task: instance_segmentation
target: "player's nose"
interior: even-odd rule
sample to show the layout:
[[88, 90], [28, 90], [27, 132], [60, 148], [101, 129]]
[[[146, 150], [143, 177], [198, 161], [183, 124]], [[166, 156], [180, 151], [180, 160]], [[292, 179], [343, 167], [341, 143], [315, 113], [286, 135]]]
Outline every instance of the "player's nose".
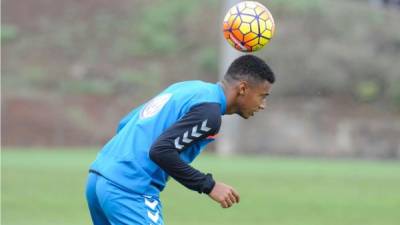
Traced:
[[259, 110], [264, 110], [266, 107], [266, 100], [264, 99], [259, 106]]

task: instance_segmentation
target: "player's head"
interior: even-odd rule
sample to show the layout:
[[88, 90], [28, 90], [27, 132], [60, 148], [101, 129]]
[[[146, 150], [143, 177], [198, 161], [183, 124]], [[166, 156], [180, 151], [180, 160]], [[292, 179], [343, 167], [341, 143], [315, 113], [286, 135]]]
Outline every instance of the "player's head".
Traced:
[[275, 75], [265, 61], [254, 55], [245, 55], [234, 60], [228, 69], [224, 77], [224, 81], [231, 87], [234, 93], [234, 99], [232, 105], [235, 112], [244, 118], [248, 118], [256, 112], [265, 108], [266, 106], [266, 98], [269, 94], [272, 85], [275, 81]]

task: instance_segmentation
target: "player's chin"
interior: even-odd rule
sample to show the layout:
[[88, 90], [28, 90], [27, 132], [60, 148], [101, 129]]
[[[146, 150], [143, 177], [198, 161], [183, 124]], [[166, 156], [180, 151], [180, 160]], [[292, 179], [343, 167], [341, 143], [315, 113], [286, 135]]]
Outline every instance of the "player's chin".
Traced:
[[245, 119], [249, 119], [250, 117], [254, 115], [254, 113], [248, 112], [242, 112], [238, 114], [240, 115], [240, 116]]

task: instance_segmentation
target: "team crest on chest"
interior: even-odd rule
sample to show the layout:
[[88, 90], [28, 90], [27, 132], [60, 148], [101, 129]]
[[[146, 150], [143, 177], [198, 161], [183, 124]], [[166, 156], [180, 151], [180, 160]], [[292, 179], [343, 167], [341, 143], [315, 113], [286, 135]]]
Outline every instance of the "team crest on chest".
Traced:
[[171, 98], [172, 94], [168, 93], [169, 94], [164, 94], [156, 97], [150, 101], [150, 102], [145, 105], [140, 114], [140, 118], [143, 119], [149, 118], [155, 116], [158, 112], [162, 111], [161, 110], [169, 100]]

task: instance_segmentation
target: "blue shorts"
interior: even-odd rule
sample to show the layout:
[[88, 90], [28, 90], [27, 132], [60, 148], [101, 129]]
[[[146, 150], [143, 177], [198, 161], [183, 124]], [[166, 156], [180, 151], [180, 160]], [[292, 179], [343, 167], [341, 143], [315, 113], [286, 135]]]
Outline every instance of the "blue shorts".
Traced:
[[86, 190], [86, 196], [92, 220], [94, 225], [115, 225], [119, 224], [134, 225], [163, 225], [162, 211], [162, 207], [158, 197], [141, 195], [126, 191], [121, 187], [116, 184], [97, 174], [93, 173], [89, 173]]

